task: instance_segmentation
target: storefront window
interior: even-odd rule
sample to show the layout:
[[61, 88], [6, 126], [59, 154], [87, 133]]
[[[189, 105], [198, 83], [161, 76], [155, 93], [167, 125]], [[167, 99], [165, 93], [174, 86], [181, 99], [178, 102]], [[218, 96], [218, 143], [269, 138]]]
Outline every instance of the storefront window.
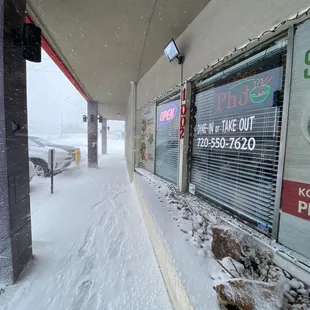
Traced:
[[201, 88], [197, 87], [195, 103], [197, 107], [196, 124], [193, 141], [192, 174], [192, 182], [196, 188], [196, 193], [215, 201], [261, 226], [267, 234], [271, 229], [276, 179], [277, 174], [279, 142], [279, 129], [281, 125], [281, 118], [284, 78], [283, 53], [271, 53], [265, 52], [260, 59], [250, 60], [238, 70], [227, 70], [229, 74], [224, 72], [217, 74], [218, 78], [209, 83], [205, 83]]
[[157, 118], [156, 141], [156, 150], [155, 173], [160, 176], [174, 183], [177, 183], [178, 173], [179, 147], [179, 116], [180, 100], [178, 99], [161, 105], [157, 106]]

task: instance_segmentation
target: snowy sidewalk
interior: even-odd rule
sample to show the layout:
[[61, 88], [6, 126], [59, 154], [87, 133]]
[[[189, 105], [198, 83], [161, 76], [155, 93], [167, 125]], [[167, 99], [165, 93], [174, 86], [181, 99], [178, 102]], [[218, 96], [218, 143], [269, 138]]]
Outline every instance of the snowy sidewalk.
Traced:
[[11, 310], [57, 310], [68, 309], [72, 310], [139, 309], [171, 309], [169, 298], [149, 239], [133, 184], [130, 184], [125, 167], [125, 161], [122, 156], [112, 155], [100, 158], [99, 169], [90, 170], [85, 167], [72, 168], [55, 177], [55, 194], [50, 196], [48, 179], [36, 179], [31, 186], [33, 244], [34, 258], [16, 285], [5, 288], [5, 292], [0, 295], [0, 309]]

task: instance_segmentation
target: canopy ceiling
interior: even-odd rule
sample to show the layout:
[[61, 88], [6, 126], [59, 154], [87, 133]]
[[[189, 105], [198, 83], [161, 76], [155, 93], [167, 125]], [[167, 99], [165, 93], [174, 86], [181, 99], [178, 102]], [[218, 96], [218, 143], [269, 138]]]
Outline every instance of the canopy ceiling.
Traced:
[[78, 82], [89, 98], [107, 106], [109, 111], [119, 110], [124, 118], [125, 108], [130, 92], [130, 81], [138, 81], [155, 63], [163, 53], [163, 48], [171, 38], [177, 38], [207, 4], [211, 0], [148, 0], [34, 0], [28, 0], [28, 14], [42, 29], [44, 35], [57, 54]]

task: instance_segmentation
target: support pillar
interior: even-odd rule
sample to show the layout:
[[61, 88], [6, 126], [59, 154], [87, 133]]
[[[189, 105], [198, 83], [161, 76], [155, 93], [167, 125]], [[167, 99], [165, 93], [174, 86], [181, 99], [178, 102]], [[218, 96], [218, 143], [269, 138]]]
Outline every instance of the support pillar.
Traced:
[[0, 0], [0, 284], [10, 285], [16, 281], [24, 267], [32, 256], [32, 242], [29, 185], [29, 166], [28, 145], [26, 79], [26, 62], [23, 58], [22, 45], [13, 43], [14, 39], [22, 36], [22, 26], [25, 20], [26, 0]]
[[98, 103], [93, 101], [89, 101], [91, 102], [88, 102], [88, 167], [91, 168], [97, 168], [98, 166]]
[[188, 188], [188, 168], [189, 144], [190, 122], [190, 117], [191, 99], [192, 95], [191, 90], [191, 82], [186, 82], [182, 88], [181, 100], [180, 123], [180, 133], [179, 156], [179, 166], [178, 185], [178, 189], [182, 192], [186, 192]]
[[107, 129], [108, 131], [107, 124], [107, 119], [104, 118], [102, 121], [102, 128], [101, 132], [102, 136], [102, 154], [105, 155], [107, 154]]
[[133, 179], [133, 174], [135, 170], [136, 158], [137, 151], [136, 150], [136, 121], [137, 93], [137, 83], [132, 81], [131, 83], [132, 91], [132, 105], [130, 110], [131, 116], [130, 128], [131, 136], [131, 147], [129, 150], [130, 153], [129, 156], [131, 160], [130, 167], [129, 176], [130, 174], [131, 179]]

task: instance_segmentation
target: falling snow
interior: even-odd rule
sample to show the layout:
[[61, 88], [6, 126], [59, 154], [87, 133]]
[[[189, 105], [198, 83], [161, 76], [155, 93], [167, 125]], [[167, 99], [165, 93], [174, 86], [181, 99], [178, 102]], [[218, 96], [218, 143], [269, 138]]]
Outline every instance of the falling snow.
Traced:
[[123, 140], [108, 140], [110, 155], [100, 158], [99, 169], [89, 170], [86, 165], [86, 154], [82, 153], [83, 162], [79, 168], [73, 166], [55, 178], [55, 195], [49, 195], [49, 179], [34, 178], [31, 186], [33, 248], [34, 258], [29, 264], [16, 285], [1, 289], [0, 294], [0, 310], [41, 310], [70, 309], [74, 310], [113, 309], [172, 309], [152, 248], [142, 216], [134, 186], [128, 179], [123, 156]]

